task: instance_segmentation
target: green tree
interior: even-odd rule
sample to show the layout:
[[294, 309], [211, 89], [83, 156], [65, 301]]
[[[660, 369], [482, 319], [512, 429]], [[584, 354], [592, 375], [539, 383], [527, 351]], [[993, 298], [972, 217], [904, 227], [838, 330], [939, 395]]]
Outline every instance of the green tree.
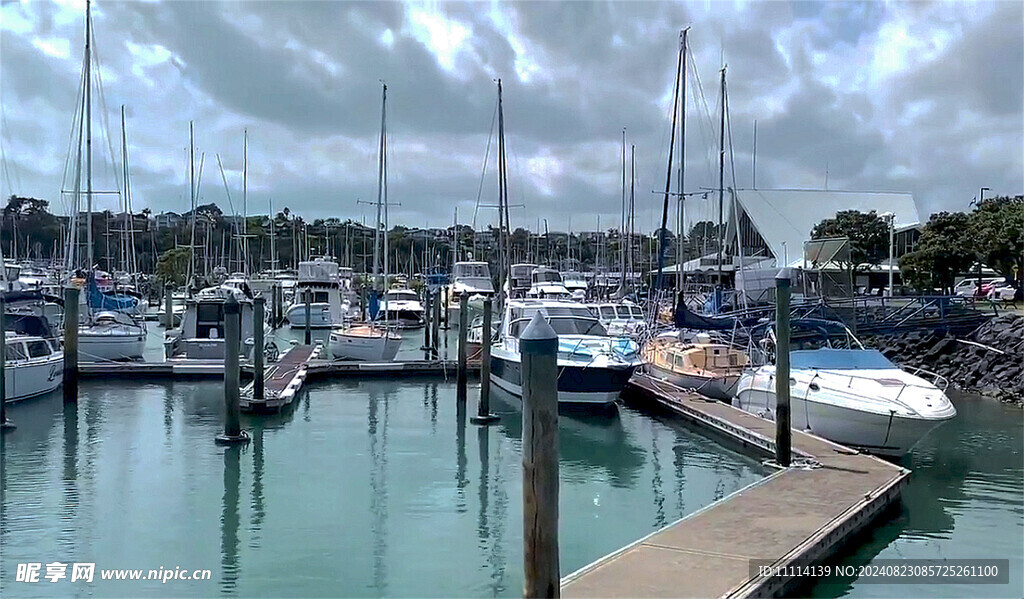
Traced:
[[1016, 280], [1020, 286], [1024, 280], [1024, 196], [1009, 197], [1003, 196], [984, 200], [970, 215], [970, 236], [982, 262], [1010, 280]]
[[180, 286], [185, 285], [185, 280], [189, 265], [190, 256], [190, 252], [188, 248], [173, 248], [162, 253], [158, 260], [155, 274], [158, 281], [165, 284], [170, 283]]
[[811, 232], [811, 239], [845, 238], [849, 239], [850, 253], [849, 262], [842, 265], [854, 272], [863, 265], [876, 265], [888, 258], [889, 244], [889, 236], [888, 223], [874, 211], [866, 213], [855, 210], [837, 212], [835, 218], [826, 219], [815, 225]]
[[968, 269], [975, 260], [974, 244], [970, 230], [971, 216], [961, 212], [940, 212], [932, 215], [923, 229], [914, 251], [908, 253], [901, 257], [899, 263], [903, 280], [915, 288], [924, 291], [930, 291], [938, 287], [945, 293], [950, 293], [958, 275]]

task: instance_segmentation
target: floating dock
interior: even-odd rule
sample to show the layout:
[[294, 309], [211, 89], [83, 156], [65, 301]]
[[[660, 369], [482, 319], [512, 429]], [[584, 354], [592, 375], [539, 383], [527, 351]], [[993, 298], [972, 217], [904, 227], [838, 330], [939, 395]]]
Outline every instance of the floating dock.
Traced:
[[297, 345], [288, 350], [278, 361], [265, 368], [264, 393], [262, 398], [253, 398], [254, 385], [251, 383], [242, 389], [239, 401], [240, 410], [247, 412], [276, 411], [288, 406], [295, 398], [305, 381], [309, 364], [323, 349], [323, 345]]
[[[799, 578], [777, 574], [779, 567], [823, 561], [895, 501], [909, 480], [910, 471], [885, 461], [844, 447], [815, 436], [794, 430], [791, 439], [795, 466], [778, 472], [562, 578], [562, 597], [755, 597], [783, 595], [801, 582]], [[775, 423], [720, 402], [716, 402], [646, 375], [636, 374], [627, 389], [631, 399], [653, 403], [725, 439], [749, 448], [765, 457], [774, 457]], [[776, 574], [760, 575], [758, 565], [771, 565]]]
[[[162, 379], [175, 378], [222, 378], [224, 373], [223, 362], [214, 360], [172, 360], [164, 362], [99, 362], [79, 364], [79, 373], [81, 377], [100, 378]], [[356, 376], [369, 377], [392, 376], [435, 376], [439, 377], [456, 376], [457, 362], [449, 360], [425, 360], [382, 362], [355, 362], [335, 361], [316, 358], [309, 360], [307, 376], [319, 378], [347, 377]], [[470, 374], [479, 373], [479, 362], [470, 362], [467, 369]], [[252, 377], [252, 364], [242, 364], [242, 375]]]

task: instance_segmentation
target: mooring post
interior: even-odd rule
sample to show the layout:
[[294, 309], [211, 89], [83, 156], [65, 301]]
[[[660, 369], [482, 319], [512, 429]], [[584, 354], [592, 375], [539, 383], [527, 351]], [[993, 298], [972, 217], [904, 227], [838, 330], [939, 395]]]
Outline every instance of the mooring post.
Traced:
[[166, 295], [165, 298], [165, 320], [164, 318], [165, 329], [169, 330], [174, 327], [173, 314], [173, 285], [168, 284], [165, 288]]
[[557, 360], [558, 339], [555, 332], [539, 313], [535, 313], [520, 338], [522, 377], [523, 422], [522, 427], [524, 548], [524, 597], [539, 597], [556, 598], [560, 596], [558, 525], [559, 480]]
[[481, 384], [478, 402], [478, 414], [470, 419], [473, 424], [484, 425], [497, 421], [498, 417], [490, 412], [489, 407], [490, 385], [490, 362], [492, 311], [492, 298], [484, 299], [482, 333], [481, 337], [482, 343]]
[[457, 402], [461, 407], [466, 402], [467, 392], [467, 328], [467, 315], [468, 297], [465, 293], [461, 293], [459, 299], [460, 313], [459, 313], [458, 352], [457, 389]]
[[791, 460], [790, 382], [790, 276], [790, 268], [783, 268], [776, 276], [776, 377], [775, 385], [776, 399], [776, 462], [783, 467], [789, 467]]
[[265, 300], [261, 294], [254, 298], [253, 309], [253, 331], [254, 341], [252, 362], [254, 371], [253, 399], [264, 399], [265, 370], [264, 365], [264, 322]]
[[6, 413], [6, 382], [5, 367], [6, 341], [5, 318], [5, 300], [3, 291], [0, 291], [0, 430], [6, 430], [15, 428], [14, 424], [8, 420]]
[[309, 289], [304, 290], [305, 314], [305, 330], [304, 341], [305, 345], [311, 345], [311, 290]]
[[275, 328], [278, 326], [278, 313], [279, 309], [278, 300], [278, 288], [277, 284], [272, 284], [270, 291], [271, 297], [270, 320], [271, 326]]
[[424, 340], [423, 347], [425, 360], [429, 360], [431, 357], [431, 325], [432, 317], [431, 294], [427, 292], [424, 299], [424, 316], [425, 320], [424, 325]]
[[73, 286], [69, 286], [64, 289], [64, 330], [63, 397], [65, 403], [72, 403], [77, 402], [78, 388], [78, 338], [79, 316], [79, 289]]
[[239, 359], [241, 328], [241, 312], [240, 305], [232, 293], [225, 302], [224, 311], [225, 316], [224, 347], [224, 388], [225, 410], [225, 425], [224, 432], [215, 438], [216, 443], [226, 444], [250, 441], [248, 434], [241, 430], [239, 398], [240, 394], [240, 363]]
[[432, 334], [432, 344], [433, 358], [436, 360], [440, 358], [440, 348], [439, 335], [441, 315], [441, 295], [439, 291], [433, 301], [434, 311]]

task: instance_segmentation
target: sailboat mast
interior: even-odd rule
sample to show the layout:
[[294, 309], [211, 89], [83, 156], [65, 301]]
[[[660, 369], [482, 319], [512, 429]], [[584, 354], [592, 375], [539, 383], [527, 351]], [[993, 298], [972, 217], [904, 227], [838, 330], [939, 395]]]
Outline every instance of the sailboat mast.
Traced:
[[91, 147], [92, 139], [91, 110], [91, 65], [92, 61], [91, 42], [91, 1], [87, 0], [86, 5], [86, 35], [85, 50], [86, 58], [84, 91], [85, 95], [86, 148], [86, 188], [87, 210], [86, 224], [87, 250], [87, 269], [91, 270], [94, 264], [93, 249], [92, 212], [93, 193], [92, 186], [92, 152]]
[[[670, 192], [676, 129], [678, 121], [680, 89], [682, 76], [685, 44], [681, 43], [679, 49], [673, 96], [673, 106], [666, 179], [661, 222], [659, 233], [659, 245], [658, 268], [655, 293], [662, 291], [666, 238], [666, 229], [668, 224], [669, 202]], [[685, 40], [685, 30], [681, 39]], [[681, 194], [678, 201], [681, 201]]]
[[686, 113], [686, 77], [688, 44], [687, 43], [689, 26], [681, 32], [681, 55], [680, 94], [678, 99], [680, 115], [679, 124], [680, 131], [679, 140], [679, 173], [677, 181], [678, 203], [678, 208], [677, 212], [678, 222], [676, 239], [677, 259], [676, 278], [676, 297], [678, 298], [683, 286], [684, 241], [686, 233], [685, 212], [685, 198], [683, 194], [685, 169], [685, 135]]
[[[498, 258], [498, 281], [499, 289], [503, 285], [505, 274], [504, 270], [506, 260], [505, 249], [505, 240], [506, 214], [505, 207], [507, 203], [506, 160], [503, 115], [502, 85], [500, 77], [498, 82], [498, 133], [499, 151], [498, 155], [499, 165], [499, 199]], [[501, 296], [499, 293], [499, 305]]]
[[187, 286], [192, 283], [192, 279], [197, 273], [195, 263], [196, 221], [196, 195], [195, 172], [194, 139], [194, 123], [190, 120], [189, 129], [190, 146], [189, 153], [190, 202], [191, 206], [190, 239], [189, 251], [190, 253], [189, 264], [189, 275], [186, 281]]
[[121, 105], [121, 112], [122, 171], [123, 191], [121, 206], [123, 213], [123, 227], [121, 241], [121, 268], [135, 275], [135, 273], [129, 269], [129, 257], [131, 254], [127, 241], [129, 217], [128, 200], [128, 173], [127, 152], [126, 133], [125, 106]]
[[243, 172], [242, 225], [242, 272], [247, 277], [249, 273], [248, 264], [248, 258], [249, 254], [248, 249], [247, 222], [247, 129], [243, 129]]
[[386, 86], [385, 84], [382, 108], [382, 141], [381, 152], [382, 161], [381, 165], [382, 177], [382, 198], [384, 218], [383, 239], [385, 288], [387, 282], [386, 278], [388, 274], [390, 266], [389, 257], [389, 213], [388, 190], [387, 167], [387, 141], [386, 118]]
[[270, 218], [270, 253], [271, 255], [270, 260], [271, 270], [276, 270], [277, 259], [276, 250], [276, 243], [275, 220], [276, 220], [273, 207], [272, 197], [268, 199]]
[[725, 122], [726, 75], [726, 68], [724, 65], [721, 70], [721, 93], [720, 140], [719, 189], [718, 222], [718, 275], [717, 286], [722, 287], [723, 277], [724, 237], [724, 228], [723, 224], [724, 218], [724, 164], [725, 150], [724, 146]]
[[382, 205], [383, 183], [383, 159], [384, 137], [385, 117], [386, 95], [386, 84], [383, 84], [382, 99], [382, 108], [381, 131], [379, 143], [378, 170], [378, 187], [377, 208], [375, 224], [373, 261], [373, 269], [374, 285], [377, 285], [377, 279], [380, 274], [380, 256]]
[[621, 156], [621, 192], [619, 240], [620, 244], [621, 279], [620, 286], [620, 290], [624, 290], [626, 278], [626, 250], [624, 244], [626, 240], [626, 140], [626, 129], [623, 128], [622, 133]]

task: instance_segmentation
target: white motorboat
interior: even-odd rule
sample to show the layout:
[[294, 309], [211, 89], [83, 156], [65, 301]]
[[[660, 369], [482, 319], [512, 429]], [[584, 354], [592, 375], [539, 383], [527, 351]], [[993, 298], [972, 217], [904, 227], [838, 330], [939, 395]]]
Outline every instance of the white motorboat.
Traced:
[[306, 293], [310, 293], [310, 328], [327, 328], [343, 323], [344, 316], [339, 285], [339, 266], [332, 260], [317, 257], [316, 260], [299, 262], [299, 277], [293, 302], [287, 310], [286, 317], [292, 327], [306, 327]]
[[[919, 369], [905, 370], [898, 367], [876, 350], [864, 349], [857, 341], [856, 347], [838, 349], [831, 347], [791, 350], [790, 355], [790, 414], [793, 429], [807, 431], [840, 444], [883, 456], [898, 457], [908, 452], [930, 430], [956, 415], [956, 410], [944, 392], [948, 384], [941, 376]], [[774, 419], [776, 410], [775, 365], [766, 365], [746, 373], [740, 378], [734, 404], [744, 410]]]
[[361, 323], [347, 326], [334, 328], [330, 334], [329, 347], [332, 354], [336, 359], [343, 360], [378, 362], [385, 362], [394, 360], [401, 344], [402, 338], [398, 332], [383, 327], [370, 324]]
[[425, 311], [416, 293], [408, 288], [388, 290], [380, 303], [380, 307], [375, 319], [389, 325], [396, 326], [400, 328], [416, 328], [425, 325]]
[[5, 335], [5, 396], [7, 402], [13, 402], [45, 394], [61, 386], [63, 375], [63, 353], [57, 340], [7, 331]]
[[521, 263], [511, 265], [508, 280], [505, 284], [510, 298], [517, 299], [521, 299], [525, 297], [531, 286], [533, 271], [537, 268], [537, 264]]
[[452, 283], [447, 287], [448, 315], [449, 322], [458, 326], [459, 321], [460, 301], [461, 294], [466, 294], [473, 301], [480, 301], [484, 298], [495, 296], [495, 290], [487, 262], [455, 262], [452, 273]]
[[[225, 319], [224, 306], [229, 296], [233, 295], [240, 305], [241, 315], [240, 341], [241, 355], [250, 356], [254, 341], [253, 305], [252, 298], [246, 295], [242, 290], [224, 285], [203, 289], [192, 299], [186, 301], [185, 310], [180, 327], [167, 332], [165, 338], [165, 356], [168, 361], [198, 361], [223, 365], [225, 344]], [[261, 325], [267, 332], [269, 328], [264, 321]], [[272, 343], [268, 342], [264, 350], [270, 350]]]
[[622, 335], [637, 338], [646, 330], [647, 326], [643, 311], [639, 306], [628, 300], [617, 302], [608, 302], [587, 304], [605, 327], [610, 335]]
[[584, 273], [576, 271], [570, 271], [561, 273], [563, 284], [570, 294], [574, 299], [581, 297], [585, 298], [588, 287], [586, 276]]
[[558, 335], [558, 400], [560, 404], [583, 404], [606, 405], [614, 402], [635, 370], [641, 366], [642, 362], [636, 342], [628, 338], [608, 336], [606, 330], [588, 308], [577, 303], [564, 300], [512, 300], [507, 303], [498, 338], [491, 350], [492, 382], [506, 392], [521, 397], [521, 359], [519, 347], [519, 336], [536, 312], [545, 318]]
[[531, 275], [531, 286], [525, 296], [529, 298], [571, 300], [571, 294], [563, 283], [561, 275], [559, 272], [553, 269], [541, 266], [534, 269]]

